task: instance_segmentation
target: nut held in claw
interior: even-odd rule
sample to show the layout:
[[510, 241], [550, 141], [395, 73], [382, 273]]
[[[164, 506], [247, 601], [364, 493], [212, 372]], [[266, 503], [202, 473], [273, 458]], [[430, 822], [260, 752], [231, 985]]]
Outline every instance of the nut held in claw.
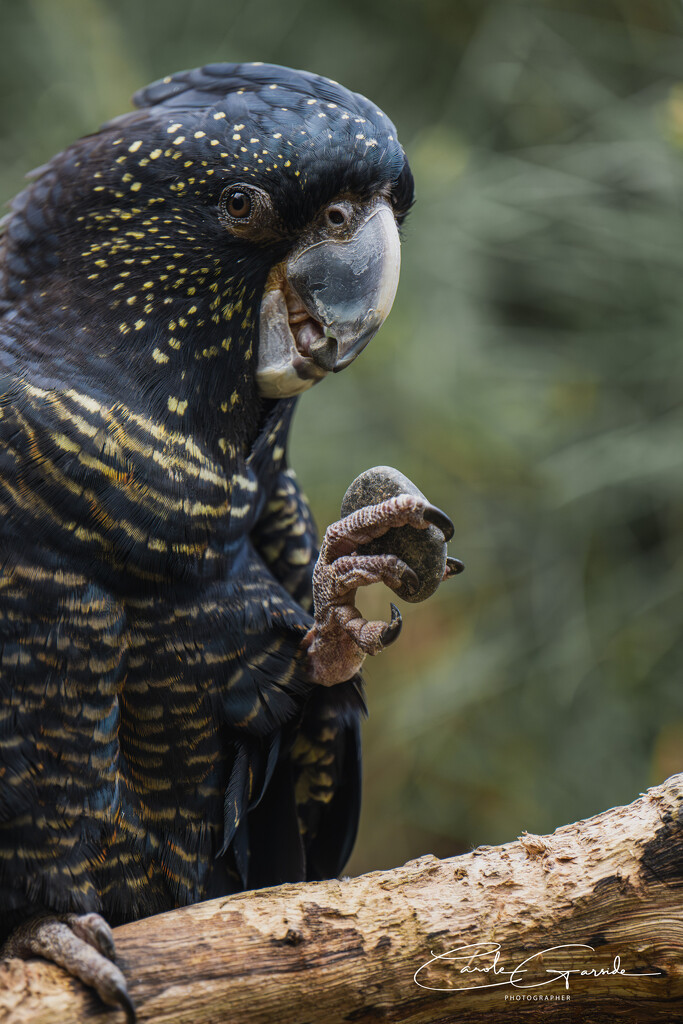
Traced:
[[[421, 602], [433, 594], [444, 577], [447, 565], [447, 553], [443, 530], [431, 524], [427, 529], [419, 529], [409, 526], [389, 529], [387, 533], [358, 548], [359, 554], [393, 554], [400, 558], [414, 571], [419, 581], [419, 589], [412, 590], [405, 584], [396, 592], [397, 596], [409, 602]], [[411, 494], [427, 500], [420, 490], [404, 475], [392, 467], [378, 466], [365, 471], [352, 482], [343, 498], [340, 514], [344, 517], [368, 505], [375, 505], [400, 494]], [[438, 513], [435, 518], [441, 517], [446, 533], [452, 525], [444, 513]]]

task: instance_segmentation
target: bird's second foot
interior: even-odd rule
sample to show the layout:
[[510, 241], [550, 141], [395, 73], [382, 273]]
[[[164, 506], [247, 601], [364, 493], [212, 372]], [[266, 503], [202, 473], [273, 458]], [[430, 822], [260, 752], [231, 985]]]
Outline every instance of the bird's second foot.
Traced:
[[105, 1004], [122, 1007], [129, 1024], [134, 1024], [136, 1017], [133, 1003], [128, 993], [125, 977], [114, 962], [115, 948], [111, 928], [99, 914], [90, 913], [84, 915], [70, 914], [55, 916], [44, 915], [28, 919], [11, 934], [0, 951], [3, 957], [16, 957], [24, 959], [34, 956], [39, 956], [52, 961], [96, 991]]

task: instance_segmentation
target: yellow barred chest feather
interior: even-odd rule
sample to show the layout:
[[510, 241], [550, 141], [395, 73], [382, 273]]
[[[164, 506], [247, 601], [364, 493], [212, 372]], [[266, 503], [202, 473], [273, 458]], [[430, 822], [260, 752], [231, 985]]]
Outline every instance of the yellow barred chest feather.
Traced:
[[[248, 811], [274, 774], [284, 732], [300, 719], [310, 688], [299, 645], [311, 619], [271, 567], [284, 558], [297, 580], [316, 555], [311, 522], [298, 513], [298, 490], [273, 445], [289, 428], [290, 407], [276, 409], [250, 451], [230, 476], [195, 443], [140, 415], [95, 401], [76, 389], [52, 392], [18, 380], [1, 403], [0, 508], [3, 513], [0, 584], [0, 738], [0, 900], [19, 917], [34, 898], [56, 910], [104, 910], [111, 921], [126, 920], [243, 887], [248, 877]], [[239, 786], [228, 807], [226, 795], [237, 772]], [[26, 879], [26, 892], [16, 891], [16, 877]]]

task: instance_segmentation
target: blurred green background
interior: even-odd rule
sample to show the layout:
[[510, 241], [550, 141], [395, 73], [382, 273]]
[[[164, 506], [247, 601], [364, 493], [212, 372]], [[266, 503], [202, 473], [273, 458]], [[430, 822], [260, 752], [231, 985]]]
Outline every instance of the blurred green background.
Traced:
[[[20, 189], [24, 173], [106, 119], [127, 110], [134, 89], [171, 71], [219, 60], [269, 60], [322, 73], [374, 98], [396, 122], [416, 175], [418, 201], [405, 229], [402, 280], [393, 314], [359, 362], [302, 398], [290, 453], [321, 527], [338, 516], [341, 497], [353, 476], [374, 463], [395, 464], [457, 522], [451, 549], [467, 563], [467, 571], [424, 605], [402, 605], [405, 631], [395, 647], [366, 665], [370, 719], [364, 729], [365, 799], [361, 831], [350, 872], [391, 865], [428, 851], [444, 855], [552, 828], [624, 801], [683, 767], [682, 611], [683, 62], [683, 6], [666, 0], [331, 0], [244, 0], [2, 0], [1, 200]], [[390, 593], [375, 587], [360, 600], [367, 615], [387, 615]]]

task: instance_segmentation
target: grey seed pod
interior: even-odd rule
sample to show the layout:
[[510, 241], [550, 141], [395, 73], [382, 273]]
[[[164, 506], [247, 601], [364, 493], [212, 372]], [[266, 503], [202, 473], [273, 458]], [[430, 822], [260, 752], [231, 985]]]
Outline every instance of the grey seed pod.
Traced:
[[[436, 526], [430, 525], [427, 529], [421, 530], [408, 526], [388, 530], [386, 534], [358, 548], [359, 554], [394, 554], [405, 562], [416, 574], [420, 583], [418, 591], [412, 594], [405, 584], [395, 592], [401, 599], [414, 603], [423, 601], [435, 592], [444, 575], [447, 549], [442, 532]], [[379, 466], [367, 470], [353, 481], [345, 493], [341, 507], [341, 516], [344, 517], [368, 505], [374, 505], [403, 493], [418, 496], [427, 500], [420, 490], [408, 478], [393, 467]]]

